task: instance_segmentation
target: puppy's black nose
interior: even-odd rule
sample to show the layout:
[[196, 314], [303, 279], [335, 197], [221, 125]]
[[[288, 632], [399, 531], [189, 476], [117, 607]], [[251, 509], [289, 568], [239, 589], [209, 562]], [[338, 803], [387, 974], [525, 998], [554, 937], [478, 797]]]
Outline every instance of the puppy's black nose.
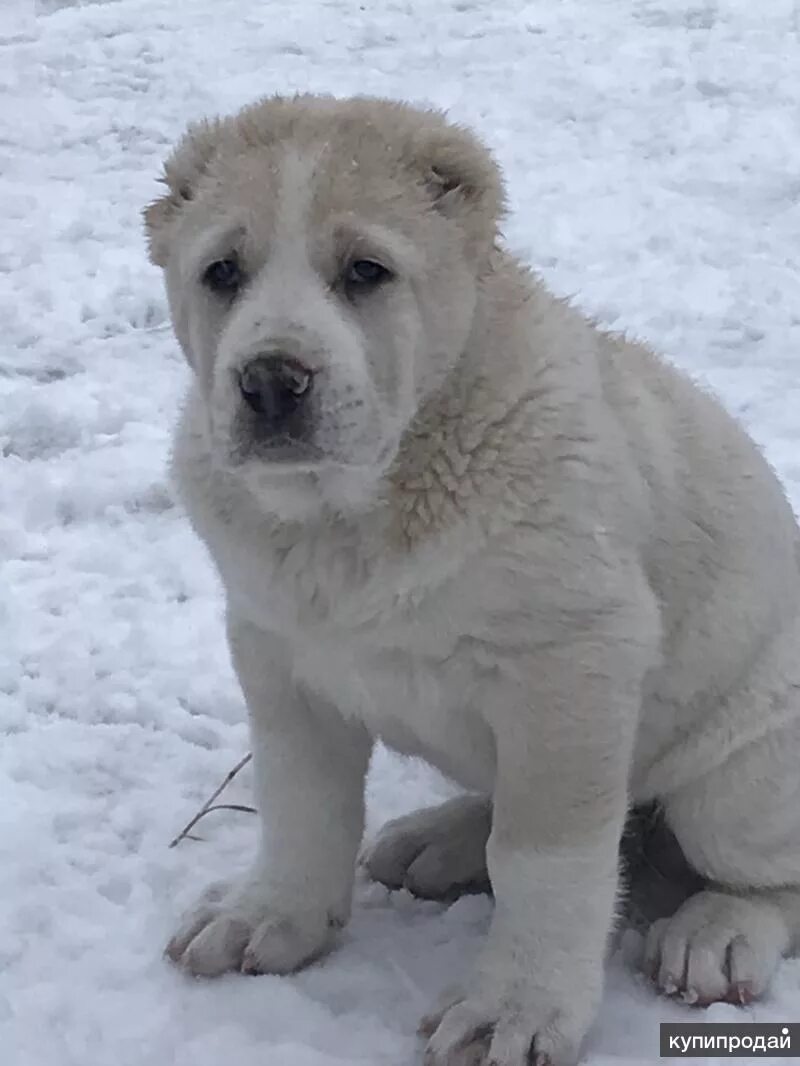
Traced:
[[242, 397], [249, 408], [259, 416], [266, 428], [278, 432], [304, 404], [310, 392], [313, 379], [313, 373], [296, 359], [279, 353], [257, 357], [245, 365], [239, 374], [239, 385]]

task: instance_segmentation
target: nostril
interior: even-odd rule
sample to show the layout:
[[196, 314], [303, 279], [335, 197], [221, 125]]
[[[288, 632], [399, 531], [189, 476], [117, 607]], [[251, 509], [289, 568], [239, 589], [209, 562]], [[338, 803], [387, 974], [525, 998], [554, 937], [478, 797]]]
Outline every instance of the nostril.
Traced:
[[263, 403], [262, 384], [260, 378], [256, 373], [252, 364], [247, 364], [239, 374], [239, 389], [244, 400], [255, 413], [263, 414]]
[[312, 380], [312, 372], [307, 368], [295, 360], [287, 359], [282, 364], [277, 373], [283, 385], [293, 394], [299, 397], [303, 395], [309, 390]]
[[256, 358], [242, 368], [239, 374], [239, 387], [242, 397], [251, 410], [273, 422], [279, 422], [295, 412], [310, 389], [313, 381], [313, 372], [297, 360], [290, 357], [274, 355]]

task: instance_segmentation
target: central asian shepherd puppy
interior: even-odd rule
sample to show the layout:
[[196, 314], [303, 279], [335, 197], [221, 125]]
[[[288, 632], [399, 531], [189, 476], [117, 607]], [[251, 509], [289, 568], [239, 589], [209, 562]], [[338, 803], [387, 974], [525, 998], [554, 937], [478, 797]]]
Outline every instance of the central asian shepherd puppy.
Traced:
[[245, 876], [205, 891], [167, 948], [189, 974], [292, 972], [328, 951], [348, 917], [364, 818], [364, 780], [374, 740], [428, 761], [464, 787], [464, 796], [390, 824], [363, 858], [373, 877], [444, 898], [489, 881], [496, 903], [488, 936], [474, 967], [423, 1022], [425, 1066], [566, 1066], [575, 1062], [601, 998], [604, 956], [619, 896], [619, 842], [633, 806], [654, 805], [697, 879], [696, 891], [648, 931], [643, 963], [661, 990], [694, 1003], [747, 1002], [763, 993], [779, 960], [800, 939], [800, 556], [797, 524], [778, 481], [750, 439], [716, 402], [642, 346], [602, 332], [544, 287], [499, 241], [505, 196], [497, 165], [473, 135], [435, 112], [381, 99], [267, 98], [231, 117], [192, 125], [165, 166], [166, 193], [145, 210], [151, 259], [163, 268], [174, 329], [193, 376], [174, 442], [174, 472], [191, 521], [213, 557], [225, 589], [230, 650], [249, 710], [261, 831], [259, 852]]

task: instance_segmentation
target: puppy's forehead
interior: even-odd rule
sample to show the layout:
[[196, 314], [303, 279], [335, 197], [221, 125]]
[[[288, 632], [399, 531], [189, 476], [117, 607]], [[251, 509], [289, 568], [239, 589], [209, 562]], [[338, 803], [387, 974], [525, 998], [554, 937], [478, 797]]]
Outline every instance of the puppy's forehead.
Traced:
[[338, 137], [332, 131], [330, 136], [308, 141], [249, 146], [231, 158], [221, 159], [216, 176], [215, 199], [224, 207], [235, 205], [244, 212], [243, 223], [251, 233], [297, 235], [302, 232], [325, 230], [333, 219], [355, 215], [362, 219], [405, 231], [416, 229], [430, 204], [421, 183], [394, 158], [389, 148], [378, 138]]

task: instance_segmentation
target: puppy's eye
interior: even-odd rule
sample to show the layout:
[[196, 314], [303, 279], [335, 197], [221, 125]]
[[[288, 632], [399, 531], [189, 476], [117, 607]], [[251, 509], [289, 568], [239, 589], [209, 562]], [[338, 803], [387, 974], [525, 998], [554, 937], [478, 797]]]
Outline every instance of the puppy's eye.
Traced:
[[203, 283], [212, 291], [220, 295], [234, 296], [244, 283], [244, 275], [236, 259], [231, 257], [213, 262], [205, 270], [202, 277]]
[[381, 264], [375, 261], [367, 259], [360, 259], [352, 262], [347, 269], [345, 276], [345, 283], [351, 289], [364, 291], [374, 288], [391, 277], [391, 272]]

